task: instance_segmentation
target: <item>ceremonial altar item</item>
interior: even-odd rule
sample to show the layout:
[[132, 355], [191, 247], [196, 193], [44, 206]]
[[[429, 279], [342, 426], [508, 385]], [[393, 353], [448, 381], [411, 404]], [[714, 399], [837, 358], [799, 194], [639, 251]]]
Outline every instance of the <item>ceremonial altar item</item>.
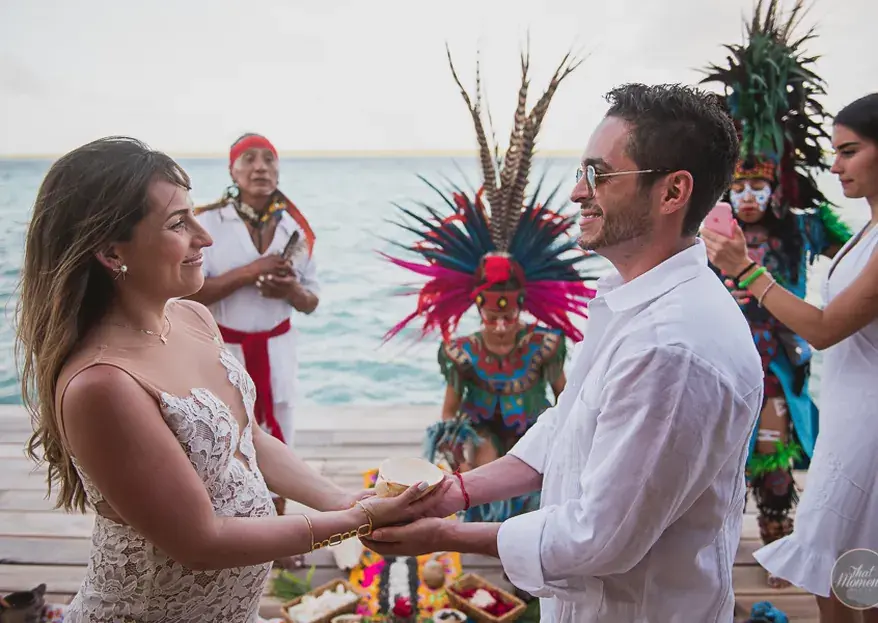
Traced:
[[333, 580], [292, 601], [283, 604], [281, 611], [282, 617], [286, 623], [331, 623], [335, 618], [345, 614], [354, 614], [362, 598], [361, 594], [353, 588], [351, 584], [344, 580]]
[[459, 610], [451, 608], [446, 608], [436, 612], [432, 619], [433, 623], [464, 623], [468, 620], [466, 614]]
[[441, 483], [444, 478], [444, 473], [435, 465], [421, 458], [404, 458], [387, 458], [379, 467], [378, 477], [375, 486], [376, 493], [380, 497], [394, 497], [402, 494], [411, 486], [420, 482], [427, 482], [428, 486], [418, 497], [423, 497]]
[[511, 623], [521, 617], [525, 613], [527, 606], [523, 601], [511, 594], [491, 584], [479, 575], [469, 573], [462, 576], [449, 587], [447, 591], [448, 599], [455, 608], [466, 613], [470, 618], [478, 623]]

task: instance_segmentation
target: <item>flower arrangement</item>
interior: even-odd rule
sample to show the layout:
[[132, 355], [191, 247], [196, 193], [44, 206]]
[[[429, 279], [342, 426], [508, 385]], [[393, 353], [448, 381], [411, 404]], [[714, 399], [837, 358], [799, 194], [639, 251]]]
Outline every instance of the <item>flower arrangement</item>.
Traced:
[[394, 623], [407, 623], [414, 621], [415, 615], [411, 599], [407, 597], [399, 596], [395, 600], [391, 613]]

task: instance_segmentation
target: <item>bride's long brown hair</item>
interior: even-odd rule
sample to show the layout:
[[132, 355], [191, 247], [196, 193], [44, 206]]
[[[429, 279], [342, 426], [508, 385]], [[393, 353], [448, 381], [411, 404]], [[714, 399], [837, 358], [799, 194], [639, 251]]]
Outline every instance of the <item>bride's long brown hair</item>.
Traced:
[[152, 150], [138, 140], [125, 137], [109, 137], [86, 144], [65, 155], [51, 166], [38, 192], [26, 238], [16, 318], [17, 332], [16, 353], [21, 372], [21, 389], [23, 402], [31, 417], [34, 430], [26, 448], [29, 458], [48, 465], [48, 496], [57, 487], [56, 507], [84, 511], [86, 502], [85, 492], [62, 437], [59, 418], [55, 408], [56, 385], [63, 366], [82, 339], [106, 312], [114, 294], [113, 278], [96, 259], [96, 253], [106, 250], [112, 243], [130, 240], [135, 227], [149, 212], [148, 189], [155, 180], [164, 180], [188, 189], [191, 183], [185, 171], [167, 155]]

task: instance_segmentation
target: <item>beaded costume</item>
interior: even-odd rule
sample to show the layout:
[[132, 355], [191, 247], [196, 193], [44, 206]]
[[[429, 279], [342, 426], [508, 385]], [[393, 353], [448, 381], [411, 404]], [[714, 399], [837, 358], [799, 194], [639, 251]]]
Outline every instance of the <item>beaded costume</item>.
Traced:
[[[391, 262], [429, 279], [416, 293], [417, 308], [386, 335], [389, 340], [417, 317], [423, 317], [422, 338], [435, 330], [444, 338], [437, 354], [441, 372], [460, 401], [456, 416], [429, 427], [424, 445], [427, 459], [453, 470], [470, 463], [475, 446], [492, 442], [497, 456], [503, 456], [551, 404], [546, 392], [550, 385], [559, 394], [566, 350], [565, 336], [577, 341], [582, 337], [570, 319], [574, 315], [583, 317], [594, 291], [587, 287], [577, 265], [585, 258], [574, 238], [566, 236], [577, 216], [564, 216], [548, 207], [558, 188], [539, 203], [540, 183], [527, 201], [525, 196], [536, 137], [556, 89], [577, 66], [567, 55], [555, 71], [548, 88], [529, 113], [526, 109], [529, 57], [522, 55], [522, 79], [509, 147], [502, 162], [497, 149], [491, 150], [481, 119], [480, 98], [472, 99], [460, 83], [449, 54], [450, 69], [473, 119], [479, 147], [483, 187], [471, 197], [455, 186], [447, 195], [431, 184], [449, 209], [447, 214], [426, 204], [423, 216], [401, 207], [401, 211], [420, 226], [400, 225], [419, 238], [409, 249], [427, 262], [418, 263], [387, 256]], [[467, 510], [465, 520], [498, 521], [539, 507], [539, 493]], [[486, 331], [496, 327], [493, 319], [518, 327], [511, 353], [499, 355], [490, 351], [485, 340]], [[460, 338], [453, 335], [459, 320], [475, 302], [482, 318], [484, 330]], [[519, 324], [519, 313], [528, 312], [537, 322]]]
[[[841, 222], [815, 183], [814, 172], [829, 169], [823, 158], [823, 141], [829, 138], [822, 125], [827, 116], [815, 96], [825, 94], [823, 81], [809, 68], [815, 59], [804, 56], [800, 46], [814, 36], [813, 29], [797, 39], [792, 34], [804, 14], [803, 2], [796, 2], [788, 15], [783, 15], [776, 0], [770, 0], [766, 8], [761, 0], [747, 29], [747, 43], [729, 46], [728, 66], [711, 65], [703, 82], [721, 82], [725, 87], [728, 107], [739, 129], [741, 152], [728, 198], [745, 235], [751, 259], [765, 266], [778, 283], [801, 298], [805, 297], [808, 266], [821, 254], [830, 256], [852, 236], [850, 230]], [[761, 538], [766, 544], [793, 532], [793, 523], [789, 513], [798, 501], [791, 468], [807, 469], [818, 432], [818, 411], [809, 394], [811, 346], [751, 299], [741, 304], [764, 364], [766, 403], [751, 441], [747, 474], [758, 509]], [[768, 403], [784, 421], [781, 427], [765, 424]], [[733, 275], [721, 275], [730, 290], [745, 290]], [[757, 451], [757, 441], [774, 443], [775, 452], [763, 454]]]

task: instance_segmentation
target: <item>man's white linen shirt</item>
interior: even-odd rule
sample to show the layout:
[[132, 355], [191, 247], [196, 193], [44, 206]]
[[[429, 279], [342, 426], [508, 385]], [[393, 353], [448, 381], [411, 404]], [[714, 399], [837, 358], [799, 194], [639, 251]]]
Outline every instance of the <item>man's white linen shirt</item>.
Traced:
[[559, 400], [512, 449], [510, 453], [543, 475], [541, 509], [509, 519], [500, 528], [497, 547], [505, 571], [515, 585], [541, 598], [542, 621], [562, 623], [693, 623], [733, 622], [734, 599], [731, 574], [742, 526], [745, 495], [744, 469], [751, 435], [763, 400], [763, 371], [748, 324], [734, 299], [708, 266], [703, 242], [698, 242], [626, 284], [617, 273], [599, 280], [597, 297], [591, 302], [585, 340], [575, 347], [567, 385]]

